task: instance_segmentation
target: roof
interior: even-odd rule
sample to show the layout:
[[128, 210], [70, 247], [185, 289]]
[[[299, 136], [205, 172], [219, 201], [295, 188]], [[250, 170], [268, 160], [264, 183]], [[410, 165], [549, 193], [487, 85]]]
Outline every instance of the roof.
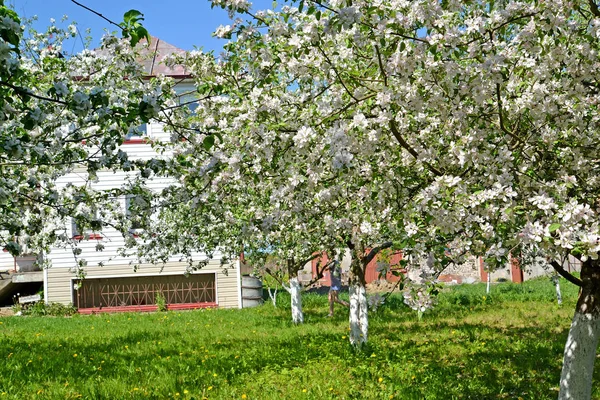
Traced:
[[149, 76], [154, 76], [162, 74], [169, 76], [188, 76], [189, 74], [182, 65], [177, 65], [170, 67], [166, 65], [163, 60], [168, 56], [174, 54], [185, 54], [185, 51], [164, 41], [159, 38], [151, 36], [150, 44], [148, 45], [145, 39], [142, 39], [139, 44], [136, 45], [140, 51], [140, 62], [144, 68], [144, 72]]
[[[138, 61], [143, 67], [145, 76], [148, 77], [160, 75], [160, 74], [175, 77], [191, 77], [190, 73], [186, 71], [184, 65], [175, 65], [170, 67], [165, 64], [164, 59], [173, 54], [184, 54], [187, 52], [156, 37], [152, 36], [149, 45], [144, 38], [135, 46], [139, 53]], [[96, 49], [93, 51], [102, 55], [109, 56], [108, 50], [102, 49]]]

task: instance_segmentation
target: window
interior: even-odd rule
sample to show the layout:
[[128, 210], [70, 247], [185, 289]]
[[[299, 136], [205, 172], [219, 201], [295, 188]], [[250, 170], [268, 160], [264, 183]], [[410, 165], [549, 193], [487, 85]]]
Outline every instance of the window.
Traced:
[[135, 232], [139, 231], [143, 229], [143, 216], [144, 212], [143, 208], [146, 206], [146, 202], [141, 196], [131, 195], [126, 196], [126, 217], [131, 223], [130, 231]]
[[130, 129], [125, 138], [125, 144], [134, 144], [145, 143], [145, 139], [147, 136], [148, 125], [149, 124], [145, 123], [137, 127]]
[[193, 116], [194, 116], [199, 105], [195, 95], [193, 94], [185, 94], [179, 96], [179, 105], [185, 105]]
[[73, 239], [79, 240], [88, 239], [102, 239], [102, 235], [95, 232], [101, 230], [101, 222], [97, 216], [97, 209], [94, 213], [94, 218], [90, 222], [89, 227], [85, 227], [79, 224], [76, 218], [72, 218], [72, 235]]
[[[100, 219], [97, 207], [92, 206], [90, 211], [89, 216], [76, 216], [71, 219], [72, 238], [77, 240], [90, 239], [101, 239], [102, 235], [98, 233], [102, 228], [102, 223]], [[83, 201], [83, 195], [75, 195], [74, 198], [75, 202], [79, 202]]]

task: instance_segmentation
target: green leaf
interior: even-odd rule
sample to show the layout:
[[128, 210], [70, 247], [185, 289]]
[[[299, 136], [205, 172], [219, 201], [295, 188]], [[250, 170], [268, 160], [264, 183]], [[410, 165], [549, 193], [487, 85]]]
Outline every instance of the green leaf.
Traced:
[[559, 223], [552, 223], [549, 228], [549, 232], [552, 233], [554, 232], [561, 227], [561, 224]]
[[203, 141], [203, 147], [208, 151], [212, 148], [215, 142], [214, 134], [209, 136], [206, 136]]
[[134, 22], [140, 20], [144, 20], [143, 15], [140, 11], [133, 9], [131, 9], [124, 14], [124, 21], [129, 24], [130, 22]]

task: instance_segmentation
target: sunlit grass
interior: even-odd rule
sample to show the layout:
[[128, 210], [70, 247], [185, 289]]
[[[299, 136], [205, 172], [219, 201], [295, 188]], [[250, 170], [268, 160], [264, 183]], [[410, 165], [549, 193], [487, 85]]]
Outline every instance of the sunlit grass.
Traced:
[[563, 349], [576, 297], [576, 288], [563, 282], [564, 306], [555, 305], [554, 288], [547, 279], [521, 285], [501, 284], [493, 286], [491, 295], [485, 295], [484, 285], [463, 286], [450, 289], [441, 294], [438, 307], [418, 321], [416, 314], [403, 306], [399, 297], [395, 297], [370, 320], [370, 345], [363, 352], [356, 352], [348, 345], [346, 316], [340, 308], [333, 319], [326, 318], [328, 301], [325, 296], [309, 295], [305, 297], [306, 324], [294, 327], [290, 321], [289, 298], [281, 294], [278, 309], [267, 303], [263, 307], [243, 310], [213, 310], [143, 314], [121, 314], [51, 318], [0, 318], [0, 399], [52, 398], [119, 399], [166, 398], [189, 399], [215, 398], [232, 399], [390, 399], [439, 399], [468, 398], [547, 399], [556, 398]]

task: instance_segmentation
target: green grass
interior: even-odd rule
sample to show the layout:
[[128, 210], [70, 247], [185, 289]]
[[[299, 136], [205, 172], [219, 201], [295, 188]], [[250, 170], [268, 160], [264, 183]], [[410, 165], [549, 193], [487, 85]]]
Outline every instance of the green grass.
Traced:
[[[211, 399], [456, 399], [460, 398], [483, 399], [556, 399], [563, 349], [577, 293], [573, 286], [563, 282], [564, 306], [555, 305], [554, 287], [545, 279], [519, 284], [494, 284], [492, 296], [485, 296], [485, 284], [467, 285], [445, 290], [440, 296], [438, 307], [418, 321], [415, 313], [403, 306], [399, 297], [394, 297], [370, 319], [370, 344], [363, 352], [355, 352], [348, 344], [346, 314], [338, 308], [333, 319], [327, 319], [327, 300], [325, 296], [307, 295], [304, 300], [306, 324], [297, 327], [290, 324], [289, 298], [282, 294], [276, 310], [267, 302], [263, 307], [243, 310], [213, 310], [143, 314], [121, 314], [71, 317], [12, 317], [0, 319], [0, 399], [140, 399], [144, 398]], [[596, 389], [594, 397], [599, 399], [600, 391]]]

